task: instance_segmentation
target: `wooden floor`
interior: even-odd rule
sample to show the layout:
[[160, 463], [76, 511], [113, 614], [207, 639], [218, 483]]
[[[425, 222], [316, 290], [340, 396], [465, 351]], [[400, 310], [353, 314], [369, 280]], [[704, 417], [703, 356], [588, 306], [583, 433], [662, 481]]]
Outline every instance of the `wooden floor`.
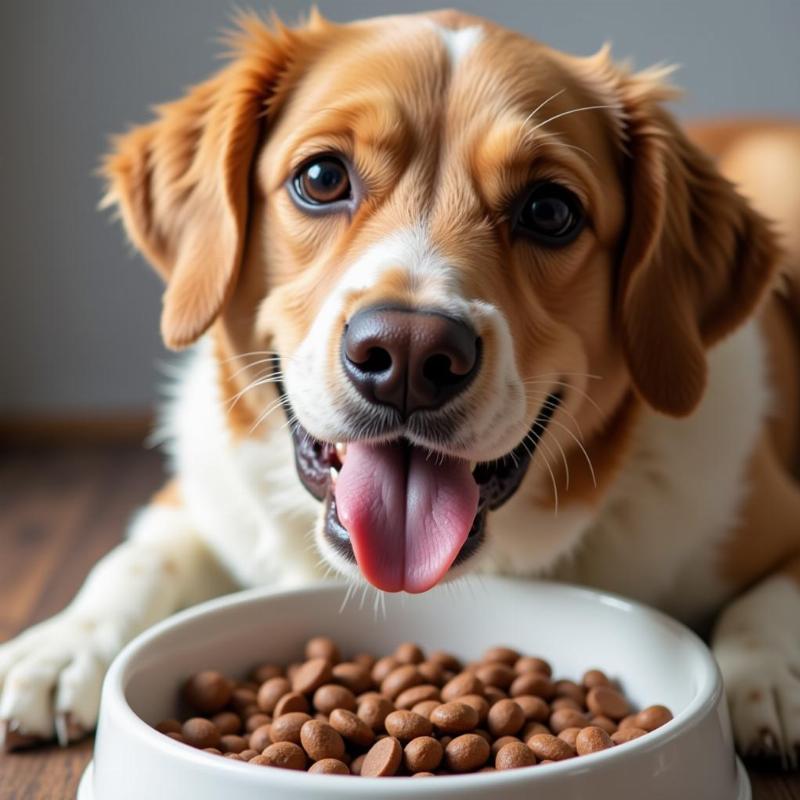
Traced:
[[[60, 609], [72, 597], [90, 566], [120, 539], [130, 514], [160, 485], [164, 474], [159, 456], [137, 448], [107, 446], [95, 448], [47, 449], [0, 451], [0, 642]], [[65, 800], [74, 798], [80, 775], [91, 754], [91, 741], [63, 751], [53, 747], [12, 755], [0, 755], [0, 800]], [[754, 800], [800, 800], [800, 774], [788, 776], [772, 773], [751, 773]]]

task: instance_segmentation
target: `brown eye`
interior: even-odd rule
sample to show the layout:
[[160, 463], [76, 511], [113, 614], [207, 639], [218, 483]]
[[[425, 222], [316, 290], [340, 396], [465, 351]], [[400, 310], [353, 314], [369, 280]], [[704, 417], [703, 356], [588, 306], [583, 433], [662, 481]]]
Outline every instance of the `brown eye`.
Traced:
[[332, 157], [324, 157], [307, 164], [299, 171], [294, 180], [294, 189], [301, 200], [313, 205], [325, 205], [350, 198], [351, 194], [351, 186], [347, 168], [340, 160]]
[[515, 225], [516, 230], [531, 237], [544, 244], [555, 245], [563, 245], [572, 242], [581, 231], [586, 216], [579, 200], [573, 192], [556, 183], [547, 182], [535, 185], [528, 193], [518, 212]]

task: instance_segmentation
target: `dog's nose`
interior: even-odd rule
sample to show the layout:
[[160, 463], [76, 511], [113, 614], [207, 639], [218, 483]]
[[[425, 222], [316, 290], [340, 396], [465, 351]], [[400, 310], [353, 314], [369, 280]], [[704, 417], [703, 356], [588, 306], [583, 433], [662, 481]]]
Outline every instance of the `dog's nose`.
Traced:
[[437, 312], [390, 308], [365, 308], [356, 313], [346, 326], [342, 343], [342, 361], [348, 378], [361, 395], [371, 402], [392, 406], [405, 417], [420, 409], [436, 409], [465, 389], [479, 369], [480, 340], [470, 325], [461, 320]]

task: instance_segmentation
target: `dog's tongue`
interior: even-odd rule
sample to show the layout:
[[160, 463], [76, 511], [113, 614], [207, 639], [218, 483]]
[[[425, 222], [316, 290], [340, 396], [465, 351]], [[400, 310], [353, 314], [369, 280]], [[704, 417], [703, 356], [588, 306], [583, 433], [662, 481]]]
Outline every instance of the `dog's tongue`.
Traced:
[[385, 591], [423, 592], [435, 585], [446, 573], [465, 541], [477, 512], [479, 490], [466, 461], [434, 455], [429, 457], [421, 448], [407, 447], [400, 443], [375, 445], [350, 443], [335, 488], [336, 506], [339, 520], [349, 533], [358, 564], [365, 578], [376, 587]]

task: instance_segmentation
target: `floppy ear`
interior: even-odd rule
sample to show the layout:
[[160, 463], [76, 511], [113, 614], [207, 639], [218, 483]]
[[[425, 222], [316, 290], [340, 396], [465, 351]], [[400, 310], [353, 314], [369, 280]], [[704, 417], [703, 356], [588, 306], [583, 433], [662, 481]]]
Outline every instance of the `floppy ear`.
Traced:
[[616, 94], [622, 106], [622, 122], [627, 140], [628, 230], [618, 277], [617, 314], [629, 370], [639, 394], [655, 409], [677, 417], [690, 413], [700, 400], [706, 383], [706, 349], [740, 325], [753, 311], [772, 279], [778, 258], [778, 245], [770, 227], [717, 171], [710, 159], [691, 143], [660, 103], [676, 93], [662, 81], [666, 70], [653, 70], [633, 75], [617, 69]]
[[167, 282], [160, 329], [166, 345], [177, 350], [192, 343], [211, 325], [234, 288], [242, 257], [248, 218], [249, 178], [266, 106], [294, 40], [294, 33], [281, 27], [274, 34], [255, 18], [244, 18], [235, 59], [227, 67], [177, 101], [158, 107], [156, 121], [118, 137], [102, 168], [109, 185], [104, 205], [118, 204], [129, 237]]

